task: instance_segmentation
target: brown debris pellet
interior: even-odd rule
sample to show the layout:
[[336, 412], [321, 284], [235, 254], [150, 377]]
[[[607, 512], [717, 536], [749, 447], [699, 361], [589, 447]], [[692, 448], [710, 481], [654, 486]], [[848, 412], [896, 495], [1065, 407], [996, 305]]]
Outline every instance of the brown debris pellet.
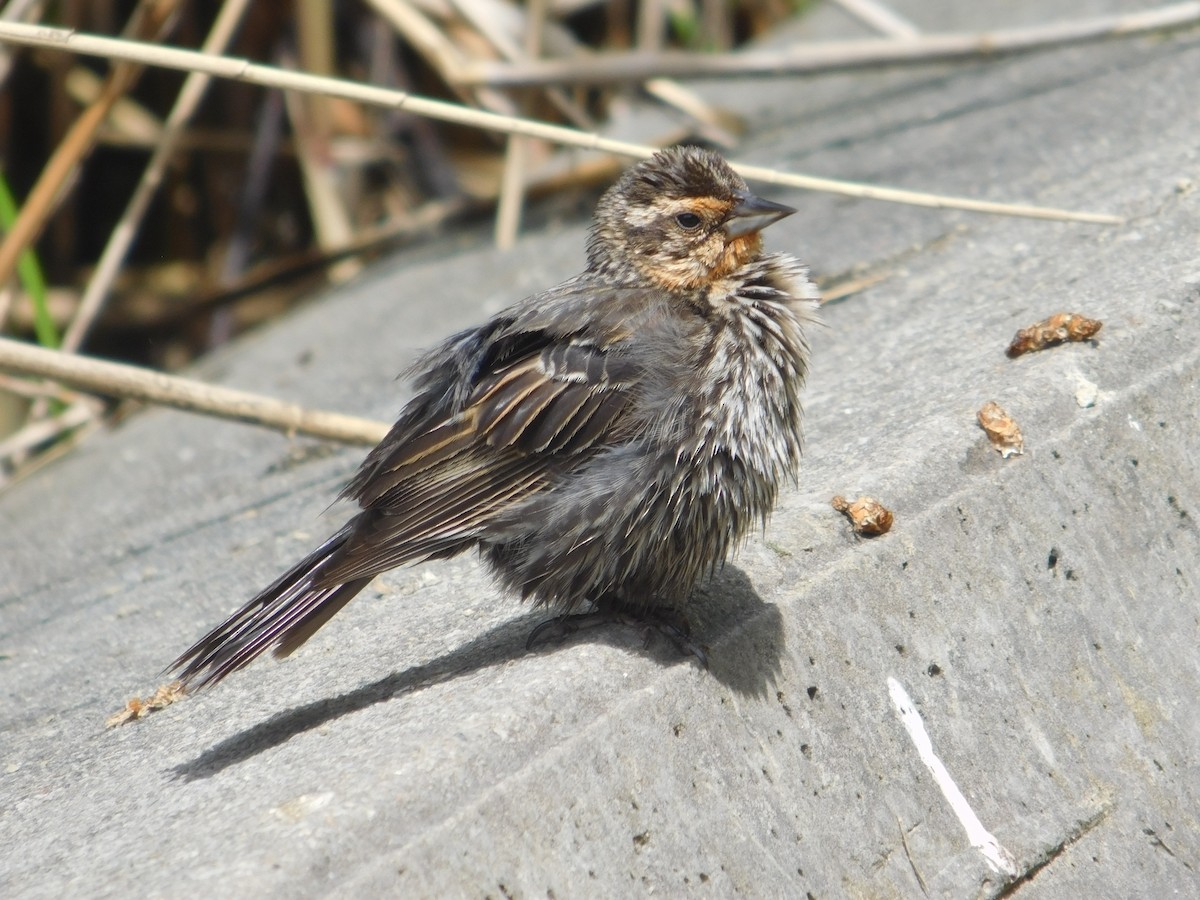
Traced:
[[161, 685], [149, 699], [143, 701], [140, 697], [135, 697], [128, 701], [125, 707], [106, 719], [106, 727], [116, 727], [147, 716], [152, 712], [170, 705], [185, 696], [185, 690], [181, 681], [175, 681], [168, 684]]
[[887, 533], [893, 524], [893, 514], [876, 499], [863, 495], [853, 502], [849, 502], [842, 495], [836, 495], [831, 500], [831, 504], [834, 509], [845, 514], [849, 518], [856, 533], [865, 536], [875, 536]]
[[1061, 312], [1017, 332], [1006, 351], [1009, 357], [1014, 358], [1028, 352], [1037, 351], [1060, 343], [1085, 341], [1093, 337], [1102, 327], [1102, 321], [1087, 318], [1078, 314]]
[[995, 401], [988, 401], [979, 410], [977, 414], [978, 423], [986, 433], [993, 447], [1006, 459], [1012, 455], [1020, 455], [1024, 453], [1023, 438], [1020, 429], [1014, 420]]

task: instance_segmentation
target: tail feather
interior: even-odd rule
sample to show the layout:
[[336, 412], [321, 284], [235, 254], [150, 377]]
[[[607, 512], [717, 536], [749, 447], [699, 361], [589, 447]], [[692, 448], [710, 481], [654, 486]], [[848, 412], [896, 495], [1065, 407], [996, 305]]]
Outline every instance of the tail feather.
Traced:
[[276, 657], [287, 656], [300, 646], [370, 582], [371, 577], [358, 578], [342, 583], [324, 583], [321, 578], [322, 570], [346, 543], [353, 530], [353, 521], [299, 562], [171, 663], [167, 671], [178, 671], [180, 679], [188, 689], [195, 690], [209, 686], [247, 665], [273, 644]]

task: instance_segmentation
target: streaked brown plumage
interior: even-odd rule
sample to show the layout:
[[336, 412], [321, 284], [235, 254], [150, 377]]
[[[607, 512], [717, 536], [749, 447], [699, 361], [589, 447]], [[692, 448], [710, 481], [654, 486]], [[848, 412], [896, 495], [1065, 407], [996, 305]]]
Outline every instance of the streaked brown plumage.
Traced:
[[477, 547], [504, 586], [535, 602], [569, 612], [592, 603], [636, 611], [679, 606], [699, 581], [721, 563], [754, 522], [766, 522], [782, 480], [795, 476], [801, 444], [799, 393], [807, 370], [806, 326], [815, 319], [815, 292], [804, 267], [791, 256], [762, 253], [760, 230], [793, 210], [755, 197], [719, 155], [693, 148], [672, 148], [629, 169], [600, 200], [589, 240], [585, 272], [452, 337], [416, 363], [411, 372], [416, 392], [389, 433], [366, 459], [341, 496], [358, 501], [363, 512], [172, 663], [191, 688], [212, 684], [271, 647], [283, 657], [305, 642], [376, 575], [403, 563], [446, 557]]

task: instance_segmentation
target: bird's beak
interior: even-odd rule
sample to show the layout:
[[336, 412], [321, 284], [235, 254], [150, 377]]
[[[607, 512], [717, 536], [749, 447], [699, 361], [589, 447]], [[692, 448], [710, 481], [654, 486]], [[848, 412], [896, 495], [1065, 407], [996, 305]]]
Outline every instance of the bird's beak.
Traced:
[[772, 201], [766, 200], [744, 191], [737, 191], [735, 195], [736, 205], [731, 212], [725, 226], [728, 237], [735, 238], [756, 232], [797, 211], [792, 208]]

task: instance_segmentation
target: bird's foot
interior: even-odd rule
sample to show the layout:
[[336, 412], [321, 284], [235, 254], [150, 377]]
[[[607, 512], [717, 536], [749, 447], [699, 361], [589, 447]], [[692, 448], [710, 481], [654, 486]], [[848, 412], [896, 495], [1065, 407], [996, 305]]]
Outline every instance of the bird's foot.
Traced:
[[563, 615], [544, 621], [534, 628], [527, 641], [528, 651], [544, 639], [553, 639], [560, 643], [575, 632], [595, 627], [616, 624], [642, 629], [644, 636], [644, 647], [648, 647], [655, 631], [667, 638], [682, 654], [694, 656], [703, 668], [708, 668], [708, 660], [705, 648], [691, 637], [689, 624], [680, 613], [671, 609], [634, 610], [613, 602], [600, 601], [589, 612]]

